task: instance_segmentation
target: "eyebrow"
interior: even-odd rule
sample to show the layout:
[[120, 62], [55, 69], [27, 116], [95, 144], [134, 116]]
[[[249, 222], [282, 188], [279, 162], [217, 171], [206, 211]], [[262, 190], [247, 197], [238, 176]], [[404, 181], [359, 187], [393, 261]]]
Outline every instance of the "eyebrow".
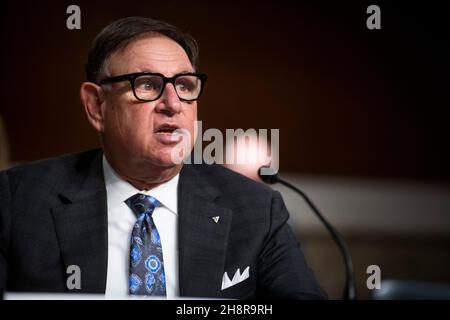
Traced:
[[181, 71], [180, 73], [176, 73], [178, 74], [193, 73], [195, 73], [195, 70], [191, 71], [190, 71], [184, 70], [186, 71]]
[[[195, 73], [197, 71], [193, 70], [192, 71], [186, 70], [184, 70], [180, 72], [174, 74], [174, 76], [185, 74]], [[154, 73], [158, 73], [162, 74], [161, 72], [157, 72], [152, 70], [147, 69], [143, 69], [143, 70], [137, 72], [145, 72]]]

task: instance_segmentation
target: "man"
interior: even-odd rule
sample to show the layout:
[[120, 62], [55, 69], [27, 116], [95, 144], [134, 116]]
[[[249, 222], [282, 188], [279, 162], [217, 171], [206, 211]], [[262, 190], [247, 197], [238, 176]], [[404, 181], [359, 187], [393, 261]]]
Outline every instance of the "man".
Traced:
[[[286, 223], [288, 213], [278, 192], [217, 165], [183, 165], [172, 162], [173, 149], [184, 139], [195, 140], [194, 124], [197, 117], [197, 101], [206, 80], [206, 75], [196, 73], [197, 47], [195, 40], [167, 23], [143, 18], [125, 18], [109, 24], [95, 39], [87, 63], [87, 81], [81, 85], [81, 99], [89, 121], [100, 137], [102, 149], [37, 162], [13, 168], [0, 174], [0, 286], [5, 291], [77, 292], [175, 297], [254, 298], [300, 298], [313, 299], [325, 297], [305, 261], [292, 232]], [[71, 285], [69, 270], [80, 270], [79, 284]]]

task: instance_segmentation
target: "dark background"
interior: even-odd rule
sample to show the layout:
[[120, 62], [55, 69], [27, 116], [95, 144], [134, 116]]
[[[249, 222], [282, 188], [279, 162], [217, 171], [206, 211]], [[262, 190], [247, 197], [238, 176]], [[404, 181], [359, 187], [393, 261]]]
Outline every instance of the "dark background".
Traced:
[[[446, 10], [439, 1], [423, 3], [371, 1], [310, 1], [306, 2], [292, 1], [75, 1], [58, 3], [46, 1], [3, 1], [1, 5], [1, 98], [0, 113], [6, 123], [13, 162], [23, 162], [99, 146], [96, 134], [88, 125], [79, 98], [79, 87], [84, 78], [84, 64], [91, 41], [104, 26], [115, 19], [133, 15], [146, 16], [168, 21], [193, 35], [200, 43], [200, 70], [209, 76], [204, 95], [199, 103], [199, 117], [203, 122], [203, 128], [279, 128], [281, 145], [280, 162], [281, 171], [313, 174], [411, 179], [449, 183], [450, 177], [448, 70], [448, 38]], [[81, 7], [81, 30], [67, 30], [66, 25], [66, 7], [75, 3]], [[374, 3], [381, 7], [381, 30], [367, 30], [366, 25], [366, 7]]]

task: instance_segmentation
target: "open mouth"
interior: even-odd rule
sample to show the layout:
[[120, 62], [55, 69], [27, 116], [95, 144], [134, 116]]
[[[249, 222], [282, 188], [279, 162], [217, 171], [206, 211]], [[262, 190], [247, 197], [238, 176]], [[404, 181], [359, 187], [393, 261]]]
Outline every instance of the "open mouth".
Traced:
[[154, 131], [159, 141], [164, 144], [170, 144], [170, 145], [178, 143], [183, 140], [183, 134], [182, 130], [179, 126], [171, 124], [163, 124], [161, 125], [156, 127]]
[[180, 134], [180, 133], [175, 131], [180, 128], [178, 126], [170, 125], [161, 125], [163, 126], [159, 126], [155, 131], [156, 134], [159, 135], [167, 135]]

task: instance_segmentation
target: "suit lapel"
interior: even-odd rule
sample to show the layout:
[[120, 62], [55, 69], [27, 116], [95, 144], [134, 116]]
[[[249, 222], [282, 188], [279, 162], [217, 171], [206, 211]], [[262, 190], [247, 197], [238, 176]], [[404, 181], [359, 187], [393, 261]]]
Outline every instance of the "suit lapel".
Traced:
[[[107, 201], [102, 168], [102, 153], [98, 152], [97, 156], [87, 165], [87, 169], [82, 169], [74, 175], [74, 180], [60, 195], [63, 204], [52, 209], [52, 214], [63, 260], [66, 270], [69, 265], [79, 265], [81, 272], [81, 292], [101, 293], [105, 292], [107, 271], [107, 249], [108, 245], [107, 230]], [[78, 166], [82, 168], [83, 164]]]
[[[181, 296], [191, 296], [214, 297], [219, 296], [224, 268], [228, 237], [232, 218], [232, 211], [217, 204], [216, 201], [220, 194], [218, 189], [206, 182], [206, 178], [192, 165], [184, 165], [181, 172], [178, 191], [179, 225], [179, 259], [180, 269], [179, 280]], [[218, 216], [217, 224], [213, 218]]]
[[[212, 184], [208, 183], [206, 176], [192, 165], [184, 165], [180, 175], [178, 190], [179, 236], [179, 283], [181, 296], [204, 297], [215, 297], [220, 295], [229, 232], [232, 219], [232, 210], [219, 205], [220, 191]], [[81, 292], [104, 293], [106, 288], [108, 239], [107, 230], [107, 200], [102, 167], [102, 153], [98, 152], [94, 159], [91, 158], [89, 165], [79, 165], [72, 181], [60, 195], [63, 204], [52, 208], [52, 214], [59, 243], [65, 269], [71, 265], [79, 265], [81, 272]], [[216, 223], [213, 218], [218, 216], [220, 220]]]

